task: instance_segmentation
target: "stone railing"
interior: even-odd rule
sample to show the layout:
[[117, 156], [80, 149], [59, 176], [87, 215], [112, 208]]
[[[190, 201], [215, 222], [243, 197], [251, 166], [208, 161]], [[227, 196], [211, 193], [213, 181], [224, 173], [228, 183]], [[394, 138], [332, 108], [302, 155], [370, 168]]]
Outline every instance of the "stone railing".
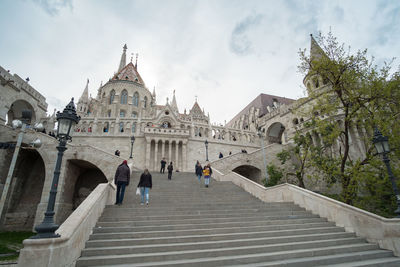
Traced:
[[234, 172], [224, 174], [213, 167], [213, 178], [220, 181], [229, 181], [239, 186], [256, 197], [265, 202], [293, 202], [311, 212], [336, 223], [337, 226], [344, 227], [346, 231], [353, 232], [358, 236], [365, 238], [370, 242], [379, 244], [380, 248], [392, 250], [396, 256], [400, 256], [400, 218], [388, 219], [357, 208], [329, 198], [311, 191], [287, 183], [267, 188], [244, 177]]
[[115, 186], [110, 183], [104, 183], [98, 185], [94, 190], [64, 222], [56, 232], [62, 236], [58, 238], [34, 239], [27, 239], [23, 241], [24, 247], [21, 251], [18, 262], [18, 266], [44, 267], [51, 266], [74, 266], [76, 261], [79, 257], [83, 248], [85, 247], [85, 242], [88, 240], [93, 228], [104, 210], [106, 204], [110, 204], [114, 203], [115, 193]]

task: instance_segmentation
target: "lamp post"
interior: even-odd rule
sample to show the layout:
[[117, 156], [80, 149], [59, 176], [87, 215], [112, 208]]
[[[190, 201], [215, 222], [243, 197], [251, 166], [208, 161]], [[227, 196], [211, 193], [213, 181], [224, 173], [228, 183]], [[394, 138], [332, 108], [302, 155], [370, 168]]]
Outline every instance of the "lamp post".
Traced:
[[268, 176], [266, 160], [266, 156], [264, 148], [264, 142], [263, 135], [260, 129], [258, 132], [258, 135], [261, 141], [261, 145], [263, 157], [264, 168], [265, 172], [265, 178], [266, 182], [265, 183], [269, 182], [268, 181]]
[[45, 211], [45, 216], [41, 224], [36, 226], [35, 228], [37, 235], [32, 237], [33, 239], [48, 238], [53, 238], [60, 237], [60, 235], [55, 233], [59, 226], [54, 223], [54, 207], [56, 198], [58, 182], [59, 178], [62, 159], [65, 150], [67, 149], [66, 146], [67, 141], [72, 139], [70, 135], [71, 129], [79, 122], [80, 118], [76, 113], [74, 102], [73, 103], [74, 98], [72, 98], [70, 102], [64, 109], [62, 113], [58, 112], [56, 115], [58, 124], [57, 131], [57, 136], [56, 136], [59, 141], [59, 145], [57, 146], [58, 154], [55, 168], [46, 212]]
[[396, 196], [397, 204], [397, 208], [394, 212], [396, 213], [398, 218], [400, 218], [400, 196], [396, 182], [396, 179], [392, 171], [388, 154], [390, 151], [390, 149], [388, 141], [388, 137], [382, 135], [378, 128], [375, 128], [374, 133], [373, 142], [378, 154], [382, 155], [383, 162], [385, 163], [387, 169], [388, 175], [392, 185], [393, 190]]
[[132, 155], [133, 149], [133, 145], [135, 141], [135, 138], [133, 134], [130, 139], [131, 139], [131, 146], [130, 157], [128, 158], [132, 159], [133, 158]]
[[205, 141], [206, 155], [206, 161], [208, 161], [208, 140]]

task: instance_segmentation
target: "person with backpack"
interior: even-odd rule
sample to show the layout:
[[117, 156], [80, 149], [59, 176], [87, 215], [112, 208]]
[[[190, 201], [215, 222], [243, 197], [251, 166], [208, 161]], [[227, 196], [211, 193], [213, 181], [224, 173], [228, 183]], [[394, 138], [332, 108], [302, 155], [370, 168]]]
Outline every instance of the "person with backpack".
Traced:
[[209, 188], [210, 178], [212, 174], [212, 170], [210, 166], [210, 164], [208, 164], [204, 167], [203, 172], [205, 183], [205, 187]]
[[167, 168], [168, 172], [168, 179], [171, 180], [172, 178], [173, 167], [173, 163], [171, 161]]

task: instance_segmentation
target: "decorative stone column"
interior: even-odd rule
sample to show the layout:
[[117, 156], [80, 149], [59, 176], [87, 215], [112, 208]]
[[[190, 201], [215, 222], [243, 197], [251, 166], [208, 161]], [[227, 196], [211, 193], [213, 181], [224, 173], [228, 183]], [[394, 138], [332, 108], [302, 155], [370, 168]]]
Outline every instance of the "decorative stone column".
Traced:
[[147, 143], [146, 144], [146, 151], [145, 166], [146, 167], [149, 169], [150, 169], [150, 156], [151, 150], [150, 152], [151, 148], [151, 140], [147, 140], [146, 138]]
[[157, 170], [158, 166], [158, 156], [157, 158], [158, 154], [157, 156], [158, 152], [158, 140], [155, 140], [155, 150], [154, 165], [155, 163], [154, 168], [154, 170]]
[[182, 168], [181, 172], [182, 171], [186, 170], [187, 162], [187, 147], [186, 143], [182, 143]]
[[169, 162], [173, 161], [172, 160], [172, 156], [171, 158], [172, 152], [172, 142], [173, 141], [169, 140], [169, 144], [168, 155], [169, 153], [168, 158]]
[[161, 159], [165, 157], [165, 148], [166, 142], [163, 138], [162, 142], [161, 153]]
[[176, 162], [175, 165], [178, 169], [179, 167], [179, 153], [178, 155], [179, 149], [179, 140], [176, 140], [175, 151], [175, 158]]

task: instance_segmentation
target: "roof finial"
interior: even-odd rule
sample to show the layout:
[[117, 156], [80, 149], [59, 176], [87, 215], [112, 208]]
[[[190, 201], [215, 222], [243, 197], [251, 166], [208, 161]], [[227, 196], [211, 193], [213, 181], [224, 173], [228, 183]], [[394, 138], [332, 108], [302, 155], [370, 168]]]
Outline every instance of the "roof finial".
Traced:
[[138, 54], [137, 52], [136, 54], [136, 59], [135, 68], [137, 68]]
[[135, 54], [131, 53], [131, 57], [130, 61], [132, 64], [133, 59], [133, 55]]
[[123, 47], [123, 52], [121, 57], [120, 64], [118, 70], [119, 73], [126, 65], [126, 53], [127, 47], [126, 43]]
[[195, 94], [195, 102], [197, 102], [198, 98], [197, 94], [196, 96]]

